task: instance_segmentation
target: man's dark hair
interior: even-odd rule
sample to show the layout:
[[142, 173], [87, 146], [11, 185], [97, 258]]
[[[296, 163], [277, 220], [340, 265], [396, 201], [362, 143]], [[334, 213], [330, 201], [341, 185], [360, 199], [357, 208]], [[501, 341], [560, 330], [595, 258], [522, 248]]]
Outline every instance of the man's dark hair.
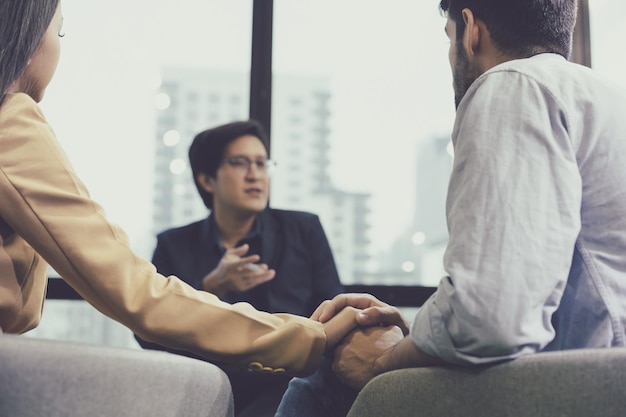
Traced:
[[539, 53], [548, 52], [556, 53], [569, 58], [577, 10], [577, 0], [441, 0], [439, 7], [456, 25], [457, 41], [461, 39], [465, 26], [462, 14], [463, 9], [470, 9], [476, 18], [484, 22], [488, 29], [496, 47], [502, 52], [513, 57], [529, 57]]
[[212, 178], [216, 178], [217, 172], [224, 158], [226, 149], [230, 143], [244, 135], [251, 135], [256, 137], [261, 140], [265, 148], [268, 152], [268, 142], [266, 133], [261, 124], [254, 120], [237, 121], [203, 131], [196, 135], [189, 149], [189, 159], [192, 170], [193, 179], [200, 195], [207, 209], [213, 209], [213, 194], [205, 191], [199, 183], [197, 178], [198, 174], [203, 173]]

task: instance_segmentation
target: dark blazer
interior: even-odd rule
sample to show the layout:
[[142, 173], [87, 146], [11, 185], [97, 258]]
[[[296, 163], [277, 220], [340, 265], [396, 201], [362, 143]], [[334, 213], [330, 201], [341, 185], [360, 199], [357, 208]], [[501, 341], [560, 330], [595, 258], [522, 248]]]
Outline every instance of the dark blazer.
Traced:
[[[284, 312], [308, 317], [321, 302], [331, 298], [343, 291], [329, 244], [318, 216], [307, 212], [289, 211], [268, 208], [258, 215], [261, 227], [261, 261], [277, 272], [273, 279], [250, 290], [226, 294], [223, 298], [227, 302], [249, 301], [258, 309], [274, 313]], [[222, 253], [210, 236], [210, 217], [185, 226], [167, 230], [157, 235], [157, 244], [152, 261], [162, 275], [175, 275], [197, 289], [201, 289], [202, 279], [218, 265]], [[290, 377], [252, 373], [239, 366], [215, 362], [228, 376], [233, 390], [236, 413], [250, 404], [259, 404], [254, 414], [260, 417], [273, 416]], [[173, 351], [135, 337], [143, 348], [166, 350], [188, 356], [196, 357], [186, 352]]]
[[[268, 208], [258, 215], [262, 228], [262, 245], [261, 262], [276, 270], [276, 275], [272, 280], [245, 292], [225, 294], [224, 299], [229, 302], [249, 301], [248, 292], [256, 291], [256, 299], [263, 300], [255, 308], [273, 313], [284, 312], [305, 316], [309, 316], [322, 301], [333, 297], [343, 291], [329, 244], [318, 216], [307, 212], [281, 210]], [[200, 290], [203, 277], [214, 269], [221, 258], [221, 253], [209, 253], [214, 246], [209, 237], [209, 218], [181, 227], [168, 230], [157, 235], [157, 244], [152, 261], [162, 275], [175, 275]]]

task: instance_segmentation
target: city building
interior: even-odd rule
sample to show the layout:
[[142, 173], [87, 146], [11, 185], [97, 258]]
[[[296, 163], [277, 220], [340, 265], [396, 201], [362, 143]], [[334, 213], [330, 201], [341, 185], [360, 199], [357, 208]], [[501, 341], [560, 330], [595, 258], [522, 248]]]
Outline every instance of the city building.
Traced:
[[379, 271], [368, 281], [392, 285], [404, 285], [437, 286], [439, 279], [444, 275], [443, 264], [443, 256], [448, 238], [445, 213], [446, 190], [452, 167], [453, 159], [452, 145], [449, 136], [444, 135], [427, 138], [419, 142], [415, 161], [416, 188], [413, 195], [415, 196], [414, 214], [410, 227], [396, 239], [391, 248], [378, 255]]

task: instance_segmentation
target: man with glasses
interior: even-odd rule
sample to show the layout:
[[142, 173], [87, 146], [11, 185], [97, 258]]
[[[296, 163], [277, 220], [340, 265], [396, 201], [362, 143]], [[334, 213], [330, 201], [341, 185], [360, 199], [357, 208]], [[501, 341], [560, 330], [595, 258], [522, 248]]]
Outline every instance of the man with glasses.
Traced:
[[[343, 292], [331, 250], [318, 216], [311, 213], [279, 210], [268, 207], [269, 187], [269, 175], [275, 163], [269, 159], [266, 136], [260, 124], [254, 121], [238, 121], [203, 131], [196, 136], [189, 150], [189, 157], [195, 184], [205, 205], [211, 212], [208, 218], [160, 233], [152, 261], [161, 274], [178, 276], [196, 288], [210, 292], [231, 303], [246, 302], [261, 310], [274, 313], [285, 312], [308, 317], [322, 301]], [[232, 365], [218, 364], [228, 375], [233, 388], [236, 416], [273, 416], [288, 382], [288, 377], [255, 373]], [[165, 348], [137, 339], [143, 347], [157, 349]]]

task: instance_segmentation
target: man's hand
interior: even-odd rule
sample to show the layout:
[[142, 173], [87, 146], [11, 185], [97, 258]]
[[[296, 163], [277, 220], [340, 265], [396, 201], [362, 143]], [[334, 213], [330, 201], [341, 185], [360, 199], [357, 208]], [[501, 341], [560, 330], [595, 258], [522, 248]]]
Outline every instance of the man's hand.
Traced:
[[[258, 285], [274, 278], [275, 274], [275, 270], [271, 269], [265, 264], [254, 264], [260, 260], [259, 255], [244, 256], [250, 247], [246, 244], [239, 247], [228, 249], [224, 254], [216, 268], [203, 278], [202, 290], [215, 294], [219, 297], [230, 291], [245, 291]], [[253, 264], [259, 267], [261, 271], [254, 271], [247, 267]]]
[[379, 326], [394, 325], [399, 327], [402, 331], [404, 335], [408, 335], [410, 325], [397, 308], [389, 305], [381, 301], [369, 294], [339, 294], [331, 300], [327, 300], [321, 303], [311, 316], [311, 319], [324, 323], [330, 319], [347, 306], [362, 310], [356, 317], [357, 323], [361, 326]]
[[370, 327], [354, 331], [349, 335], [335, 348], [334, 355], [333, 370], [342, 381], [353, 388], [360, 390], [373, 378], [386, 370], [377, 366], [378, 359], [386, 357], [404, 337], [403, 333], [398, 326], [389, 326], [385, 327]]
[[417, 347], [409, 336], [403, 336], [399, 328], [395, 326], [389, 326], [385, 328], [379, 327], [370, 327], [360, 330], [356, 330], [350, 335], [335, 349], [334, 355], [333, 370], [342, 381], [353, 388], [360, 390], [374, 377], [385, 372], [397, 369], [446, 365], [447, 363], [439, 358], [428, 354]]

